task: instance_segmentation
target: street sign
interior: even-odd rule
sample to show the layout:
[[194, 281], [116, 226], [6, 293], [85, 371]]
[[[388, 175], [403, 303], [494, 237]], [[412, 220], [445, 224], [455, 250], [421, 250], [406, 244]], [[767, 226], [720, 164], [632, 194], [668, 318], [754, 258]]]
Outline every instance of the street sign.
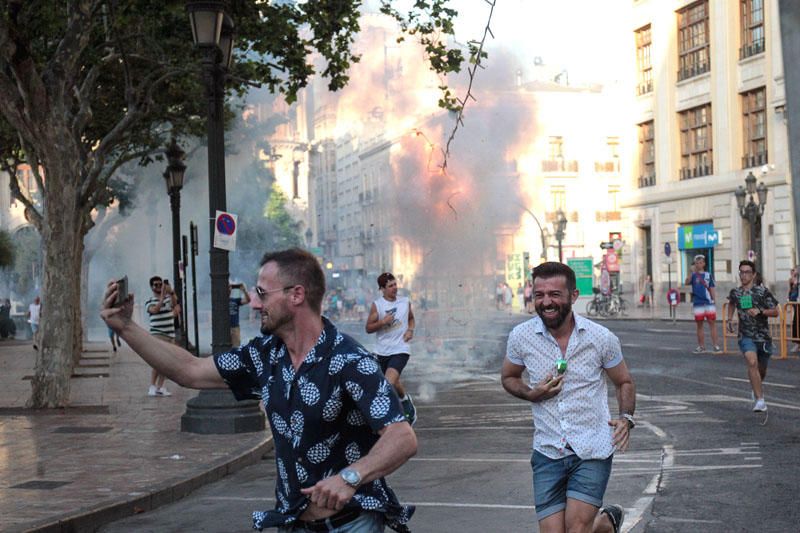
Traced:
[[613, 243], [611, 242], [601, 242], [600, 245], [601, 249], [612, 249], [613, 247]]
[[747, 255], [748, 260], [753, 261], [755, 261], [756, 254], [755, 253], [753, 250], [748, 250]]
[[606, 267], [609, 272], [620, 272], [620, 267], [617, 254], [612, 250], [608, 250], [607, 254], [604, 256], [605, 262]]
[[667, 257], [669, 257], [671, 254], [671, 246], [669, 242], [666, 242], [664, 245], [664, 252]]
[[235, 251], [236, 247], [237, 221], [237, 215], [230, 213], [217, 210], [216, 213], [215, 225], [214, 242], [213, 246], [216, 248], [231, 251]]
[[617, 251], [621, 249], [624, 243], [621, 239], [614, 239], [612, 242], [612, 246], [613, 250]]
[[668, 291], [666, 295], [669, 306], [676, 306], [680, 303], [679, 296], [679, 292], [673, 288]]

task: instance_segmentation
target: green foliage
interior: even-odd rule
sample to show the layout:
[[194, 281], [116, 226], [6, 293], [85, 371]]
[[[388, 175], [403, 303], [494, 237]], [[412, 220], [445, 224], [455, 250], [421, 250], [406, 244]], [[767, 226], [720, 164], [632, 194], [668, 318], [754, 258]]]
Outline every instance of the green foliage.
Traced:
[[287, 197], [276, 183], [272, 183], [270, 194], [265, 211], [265, 215], [271, 224], [274, 230], [271, 240], [273, 241], [273, 248], [278, 249], [302, 245], [301, 239], [299, 233], [300, 225], [294, 220], [286, 209], [286, 205], [288, 201]]
[[7, 268], [13, 265], [15, 261], [15, 246], [10, 234], [5, 230], [0, 230], [0, 268]]

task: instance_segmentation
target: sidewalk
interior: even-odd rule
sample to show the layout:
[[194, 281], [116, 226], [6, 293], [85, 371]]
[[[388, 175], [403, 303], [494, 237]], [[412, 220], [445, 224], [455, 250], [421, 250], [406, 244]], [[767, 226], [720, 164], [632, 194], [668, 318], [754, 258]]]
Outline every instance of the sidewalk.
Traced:
[[71, 407], [67, 409], [35, 411], [24, 409], [30, 390], [35, 354], [30, 341], [2, 340], [0, 344], [0, 531], [89, 531], [109, 521], [157, 507], [179, 499], [198, 487], [216, 480], [246, 465], [257, 462], [272, 447], [269, 431], [235, 435], [198, 435], [180, 432], [180, 417], [184, 413], [186, 401], [198, 393], [167, 382], [172, 397], [147, 397], [150, 368], [125, 345], [113, 354], [108, 343], [89, 343], [71, 384]]

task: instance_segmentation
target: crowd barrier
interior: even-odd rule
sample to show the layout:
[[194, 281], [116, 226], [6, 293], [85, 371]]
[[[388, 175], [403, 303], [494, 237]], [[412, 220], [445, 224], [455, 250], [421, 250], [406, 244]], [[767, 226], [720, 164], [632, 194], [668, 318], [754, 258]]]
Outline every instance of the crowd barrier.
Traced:
[[[788, 302], [777, 306], [779, 313], [778, 317], [769, 317], [768, 322], [773, 343], [778, 349], [777, 353], [773, 352], [773, 357], [779, 359], [797, 358], [797, 355], [790, 355], [790, 344], [800, 343], [800, 323], [796, 329], [792, 327], [800, 308], [800, 302]], [[722, 309], [723, 354], [738, 354], [738, 313], [734, 312], [732, 320], [733, 326], [733, 333], [728, 332], [728, 310], [729, 302], [724, 302]], [[729, 340], [732, 345], [729, 350]]]

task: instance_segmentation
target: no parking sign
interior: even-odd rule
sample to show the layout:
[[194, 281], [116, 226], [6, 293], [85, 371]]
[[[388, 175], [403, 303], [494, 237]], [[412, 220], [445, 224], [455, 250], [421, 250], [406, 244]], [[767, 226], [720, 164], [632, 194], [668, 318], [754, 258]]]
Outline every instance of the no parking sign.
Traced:
[[214, 239], [214, 247], [230, 251], [235, 251], [236, 247], [237, 221], [238, 217], [234, 214], [217, 210], [216, 213]]

